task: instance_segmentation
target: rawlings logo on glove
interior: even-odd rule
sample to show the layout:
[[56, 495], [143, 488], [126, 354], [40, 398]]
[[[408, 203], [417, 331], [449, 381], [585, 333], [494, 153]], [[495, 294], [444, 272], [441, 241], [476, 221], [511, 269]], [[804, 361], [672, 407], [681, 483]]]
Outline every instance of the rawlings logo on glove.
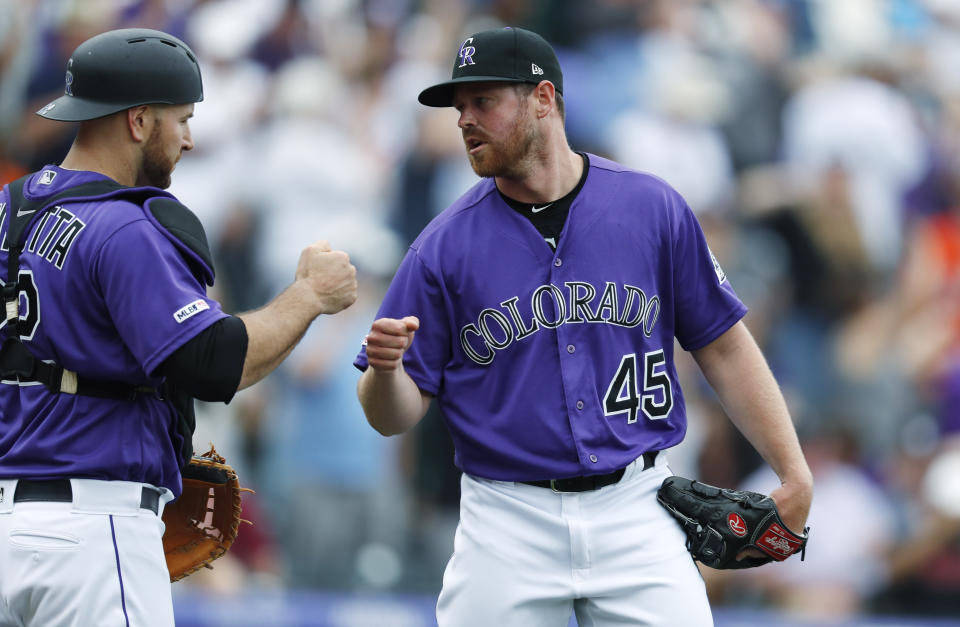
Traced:
[[236, 472], [211, 446], [211, 450], [200, 456], [194, 456], [182, 472], [183, 491], [180, 497], [165, 508], [162, 517], [166, 529], [162, 539], [171, 582], [181, 579], [203, 567], [212, 568], [210, 563], [224, 554], [230, 547], [237, 536], [240, 522], [249, 522], [241, 518], [241, 492], [253, 492], [239, 486]]
[[[759, 566], [775, 560], [781, 561], [800, 551], [802, 561], [807, 541], [809, 528], [805, 528], [802, 535], [793, 532], [782, 522], [772, 497], [754, 492], [723, 489], [677, 476], [665, 479], [658, 492], [657, 499], [680, 523], [687, 536], [687, 548], [695, 559], [710, 567], [718, 569], [735, 569]], [[762, 558], [746, 557], [740, 561], [736, 559], [742, 550], [753, 547], [766, 555]]]

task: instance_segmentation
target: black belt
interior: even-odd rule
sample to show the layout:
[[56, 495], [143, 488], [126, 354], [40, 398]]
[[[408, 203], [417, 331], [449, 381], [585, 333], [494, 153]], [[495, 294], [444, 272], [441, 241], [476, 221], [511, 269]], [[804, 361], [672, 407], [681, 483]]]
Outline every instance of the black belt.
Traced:
[[[539, 487], [549, 488], [556, 492], [579, 492], [595, 490], [618, 482], [623, 476], [626, 468], [621, 468], [610, 473], [604, 474], [545, 480], [523, 481], [521, 483]], [[643, 453], [643, 471], [653, 467], [658, 451], [652, 451]]]
[[[60, 479], [56, 480], [18, 480], [14, 496], [14, 502], [72, 502], [72, 488], [69, 479]], [[156, 515], [159, 508], [159, 492], [154, 489], [144, 486], [141, 493], [140, 507], [151, 511]]]

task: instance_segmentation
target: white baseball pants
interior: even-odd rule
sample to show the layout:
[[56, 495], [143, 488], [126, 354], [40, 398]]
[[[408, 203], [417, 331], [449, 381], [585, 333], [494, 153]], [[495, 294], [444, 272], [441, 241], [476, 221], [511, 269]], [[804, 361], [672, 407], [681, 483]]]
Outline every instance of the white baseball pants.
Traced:
[[0, 479], [3, 498], [0, 502], [0, 627], [170, 626], [174, 624], [171, 588], [161, 540], [164, 529], [160, 516], [163, 506], [171, 497], [168, 490], [161, 494], [159, 514], [140, 507], [142, 483], [72, 479], [73, 502], [12, 502], [17, 481]]
[[567, 627], [573, 611], [580, 627], [637, 626], [692, 627], [711, 626], [713, 622], [703, 579], [685, 547], [685, 536], [675, 521], [656, 500], [656, 492], [663, 480], [671, 474], [661, 452], [654, 467], [644, 471], [642, 457], [629, 466], [620, 482], [594, 491], [561, 494], [545, 488], [516, 483], [480, 479], [464, 474], [461, 481], [461, 518], [456, 532], [454, 552], [445, 571], [436, 613], [440, 627]]

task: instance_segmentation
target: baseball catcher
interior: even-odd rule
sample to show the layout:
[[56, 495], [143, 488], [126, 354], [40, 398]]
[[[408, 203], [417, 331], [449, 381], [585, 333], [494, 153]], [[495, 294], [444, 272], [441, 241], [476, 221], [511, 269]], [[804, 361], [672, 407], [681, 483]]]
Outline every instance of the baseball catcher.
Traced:
[[[782, 561], [800, 551], [802, 561], [808, 537], [809, 526], [800, 535], [792, 531], [782, 522], [773, 498], [756, 492], [723, 489], [678, 476], [672, 476], [664, 480], [658, 492], [658, 500], [680, 523], [687, 537], [687, 548], [695, 560], [715, 569], [735, 569], [755, 567], [774, 561]], [[738, 558], [743, 549], [757, 549], [763, 556]]]
[[171, 582], [184, 578], [203, 567], [212, 568], [210, 563], [224, 554], [236, 539], [240, 521], [250, 523], [241, 518], [241, 492], [252, 490], [239, 487], [237, 474], [216, 451], [212, 444], [210, 450], [201, 456], [194, 456], [182, 471], [183, 492], [179, 498], [164, 509], [162, 518], [166, 528], [163, 537], [163, 544]]
[[[189, 121], [204, 95], [198, 58], [185, 42], [163, 31], [128, 27], [100, 33], [79, 44], [65, 64], [64, 93], [35, 112], [45, 119], [76, 124], [73, 142], [63, 159], [2, 186], [0, 197], [0, 298], [4, 303], [0, 335], [0, 625], [174, 625], [171, 583], [225, 552], [236, 534], [239, 510], [236, 476], [212, 450], [202, 462], [193, 457], [193, 400], [225, 403], [275, 370], [318, 316], [341, 311], [357, 299], [356, 270], [345, 253], [320, 240], [302, 250], [292, 284], [262, 308], [231, 316], [207, 291], [215, 282], [213, 257], [201, 220], [167, 190], [180, 157], [194, 147]], [[44, 529], [62, 550], [22, 550], [16, 530]], [[156, 536], [163, 510], [167, 533], [165, 555]]]

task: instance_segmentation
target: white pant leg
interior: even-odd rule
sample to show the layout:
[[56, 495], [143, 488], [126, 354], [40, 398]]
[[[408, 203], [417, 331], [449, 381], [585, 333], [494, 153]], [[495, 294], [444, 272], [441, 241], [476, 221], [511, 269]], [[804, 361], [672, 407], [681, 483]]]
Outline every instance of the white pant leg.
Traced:
[[663, 480], [671, 474], [661, 453], [654, 468], [641, 472], [628, 472], [620, 483], [607, 489], [583, 495], [581, 509], [584, 514], [584, 535], [591, 557], [590, 569], [584, 572], [579, 588], [582, 597], [574, 606], [579, 627], [647, 626], [654, 627], [710, 627], [713, 621], [704, 583], [699, 571], [685, 547], [686, 538], [678, 523], [656, 500], [656, 493]]
[[116, 549], [119, 556], [119, 577], [122, 577], [125, 608], [131, 627], [139, 625], [165, 627], [174, 625], [171, 583], [162, 544], [162, 536], [165, 528], [160, 517], [146, 509], [137, 517], [113, 517], [116, 536]]
[[[464, 474], [461, 480], [461, 517], [455, 536], [454, 551], [445, 571], [437, 608], [437, 620], [440, 627], [567, 627], [573, 609], [570, 570], [569, 538], [556, 496], [548, 490], [510, 483], [476, 479]], [[531, 499], [529, 491], [535, 491], [539, 499]]]
[[[102, 502], [87, 503], [84, 494], [86, 487], [74, 487], [75, 503], [24, 502], [0, 511], [0, 625], [87, 627], [91, 625], [106, 626], [168, 626], [174, 624], [170, 584], [161, 542], [163, 524], [159, 517], [149, 510], [139, 509], [139, 491], [134, 505], [127, 497], [111, 508]], [[114, 509], [115, 513], [77, 510]]]
[[581, 627], [632, 625], [708, 626], [713, 624], [703, 580], [685, 548], [685, 538], [674, 519], [656, 502], [656, 490], [669, 473], [662, 455], [655, 468], [642, 472], [642, 460], [629, 466], [621, 482], [590, 493], [558, 494], [544, 488], [472, 478], [465, 474], [461, 484], [461, 520], [457, 530], [454, 552], [446, 570], [436, 613], [440, 627], [456, 627], [477, 625], [567, 627], [573, 606]]

